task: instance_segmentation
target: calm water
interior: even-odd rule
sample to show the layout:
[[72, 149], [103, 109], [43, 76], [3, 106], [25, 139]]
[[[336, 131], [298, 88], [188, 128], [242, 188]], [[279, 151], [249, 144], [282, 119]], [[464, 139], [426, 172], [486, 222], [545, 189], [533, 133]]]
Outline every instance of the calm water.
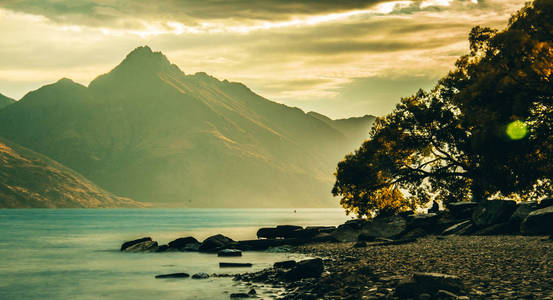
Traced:
[[[24, 210], [0, 210], [0, 299], [213, 299], [229, 299], [229, 293], [249, 291], [247, 287], [228, 278], [212, 278], [205, 280], [179, 279], [154, 279], [155, 275], [175, 272], [238, 273], [258, 270], [268, 267], [277, 260], [302, 258], [294, 254], [259, 252], [245, 252], [242, 258], [220, 258], [212, 254], [188, 253], [122, 253], [118, 250], [122, 242], [146, 236], [150, 236], [161, 244], [166, 243], [178, 237], [193, 236], [200, 240], [215, 233], [222, 233], [236, 240], [254, 238], [257, 227], [281, 224], [314, 225], [339, 225], [347, 219], [342, 209], [300, 209], [295, 213], [289, 209], [219, 209], [40, 209]], [[250, 262], [254, 264], [254, 268], [229, 270], [217, 268], [220, 261]], [[271, 292], [268, 287], [258, 287], [258, 292]]]

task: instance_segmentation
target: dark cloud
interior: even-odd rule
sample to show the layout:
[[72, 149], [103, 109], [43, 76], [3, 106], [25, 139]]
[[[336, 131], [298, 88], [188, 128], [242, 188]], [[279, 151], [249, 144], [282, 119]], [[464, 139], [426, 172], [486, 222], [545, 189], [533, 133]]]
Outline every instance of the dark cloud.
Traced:
[[272, 20], [285, 20], [293, 16], [331, 13], [370, 7], [376, 4], [390, 1], [392, 0], [305, 0], [301, 1], [293, 0], [259, 0], [255, 1], [247, 0], [175, 0], [153, 1], [121, 0], [73, 0], [69, 1], [47, 0], [4, 0], [0, 2], [0, 7], [19, 12], [42, 15], [52, 20], [60, 22], [89, 23], [86, 25], [100, 25], [108, 21], [118, 21], [123, 17], [134, 17], [146, 20], [151, 19], [163, 19], [182, 22], [186, 24], [192, 23], [196, 20], [229, 19]]

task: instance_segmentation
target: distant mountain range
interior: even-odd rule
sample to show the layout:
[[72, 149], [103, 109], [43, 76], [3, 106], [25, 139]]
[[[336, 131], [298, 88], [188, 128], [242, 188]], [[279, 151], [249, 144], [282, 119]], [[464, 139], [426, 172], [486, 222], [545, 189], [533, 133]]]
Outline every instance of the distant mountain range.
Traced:
[[240, 83], [219, 80], [204, 73], [186, 75], [160, 52], [153, 52], [149, 47], [139, 47], [133, 51], [113, 70], [96, 78], [87, 87], [66, 79], [30, 92], [19, 101], [0, 110], [0, 136], [37, 152], [44, 154], [78, 172], [112, 193], [160, 206], [207, 207], [326, 207], [338, 205], [330, 195], [336, 163], [346, 154], [360, 145], [375, 118], [371, 116], [340, 120], [333, 120], [313, 112], [305, 114], [302, 110], [266, 100]]
[[16, 102], [15, 100], [5, 96], [1, 94], [0, 95], [0, 109], [1, 109], [7, 106]]
[[0, 208], [46, 208], [69, 207], [141, 207], [142, 205], [127, 198], [117, 197], [101, 189], [79, 174], [44, 156], [0, 138]]

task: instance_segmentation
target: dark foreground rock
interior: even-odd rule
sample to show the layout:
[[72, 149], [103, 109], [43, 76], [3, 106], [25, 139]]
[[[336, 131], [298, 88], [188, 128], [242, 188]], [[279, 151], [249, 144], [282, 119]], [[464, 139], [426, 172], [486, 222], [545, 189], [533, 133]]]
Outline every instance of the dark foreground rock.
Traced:
[[396, 295], [402, 298], [420, 298], [421, 293], [430, 295], [434, 298], [436, 297], [439, 291], [446, 291], [457, 296], [461, 293], [465, 294], [465, 289], [464, 284], [458, 276], [438, 273], [415, 273], [412, 277], [400, 280], [396, 287]]
[[187, 273], [171, 273], [173, 274], [167, 274], [157, 275], [154, 277], [160, 279], [167, 278], [187, 278], [191, 276]]
[[530, 213], [522, 223], [521, 226], [521, 230], [524, 234], [535, 235], [548, 235], [553, 233], [553, 206], [548, 207], [536, 210]]
[[511, 200], [485, 200], [481, 201], [475, 209], [472, 215], [472, 220], [475, 225], [479, 228], [483, 228], [497, 224], [507, 222], [510, 218], [516, 209], [517, 205], [515, 201]]

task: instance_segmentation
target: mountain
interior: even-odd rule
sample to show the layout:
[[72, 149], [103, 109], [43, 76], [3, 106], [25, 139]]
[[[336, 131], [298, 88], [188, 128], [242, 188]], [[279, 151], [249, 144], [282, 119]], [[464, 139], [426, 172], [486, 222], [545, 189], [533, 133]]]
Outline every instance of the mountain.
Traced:
[[80, 207], [136, 207], [142, 205], [129, 199], [117, 197], [101, 189], [79, 174], [42, 155], [3, 139], [0, 139], [0, 160], [1, 164], [0, 173], [0, 208], [52, 208], [63, 207], [67, 208]]
[[219, 80], [204, 73], [188, 75], [169, 62], [163, 54], [146, 47], [139, 47], [133, 51], [113, 70], [96, 78], [86, 87], [66, 78], [29, 93], [15, 104], [0, 110], [0, 135], [19, 144], [44, 154], [79, 172], [110, 192], [160, 206], [216, 207], [325, 207], [338, 205], [330, 195], [336, 163], [347, 153], [359, 145], [362, 140], [345, 134], [346, 127], [321, 120], [300, 110], [270, 101], [256, 94], [240, 83]]
[[1, 94], [0, 95], [0, 109], [1, 109], [7, 106], [16, 102], [16, 101], [12, 99]]
[[[368, 135], [376, 118], [376, 117], [371, 115], [367, 115], [360, 117], [354, 117], [343, 119], [339, 119], [333, 120], [321, 114], [314, 112], [308, 112], [307, 114], [324, 122], [342, 133], [349, 138], [352, 142], [362, 141], [368, 138]], [[352, 146], [355, 148], [360, 145], [356, 144]]]

